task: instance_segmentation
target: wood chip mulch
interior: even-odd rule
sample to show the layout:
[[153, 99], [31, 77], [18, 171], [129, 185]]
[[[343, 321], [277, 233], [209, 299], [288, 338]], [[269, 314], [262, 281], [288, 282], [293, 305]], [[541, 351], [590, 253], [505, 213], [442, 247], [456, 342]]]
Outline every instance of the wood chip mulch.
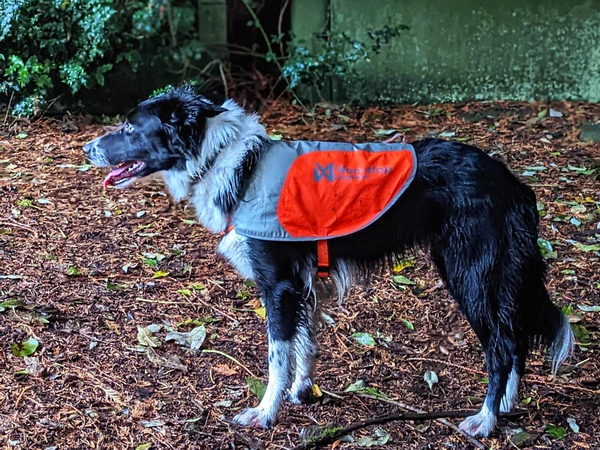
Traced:
[[[193, 210], [172, 202], [158, 179], [128, 191], [102, 190], [103, 171], [88, 166], [80, 148], [104, 127], [96, 118], [67, 116], [30, 121], [9, 119], [0, 128], [0, 306], [0, 330], [0, 449], [108, 449], [281, 449], [293, 447], [320, 427], [342, 427], [357, 420], [404, 411], [397, 402], [425, 411], [477, 409], [486, 391], [485, 364], [476, 338], [443, 287], [425, 252], [416, 251], [404, 256], [411, 262], [374, 278], [368, 287], [359, 287], [339, 306], [336, 301], [322, 301], [327, 317], [318, 331], [321, 351], [316, 382], [324, 393], [321, 404], [284, 407], [278, 424], [271, 430], [252, 430], [231, 425], [225, 420], [258, 400], [248, 387], [250, 373], [263, 380], [266, 375], [265, 323], [253, 285], [244, 282], [215, 252], [217, 240], [195, 223]], [[600, 295], [600, 143], [578, 141], [582, 125], [600, 121], [600, 104], [489, 102], [485, 103], [357, 109], [321, 103], [313, 113], [274, 103], [262, 117], [271, 134], [290, 139], [381, 141], [396, 131], [404, 132], [409, 140], [425, 136], [439, 136], [476, 145], [502, 160], [536, 190], [542, 216], [540, 229], [549, 263], [548, 289], [558, 305], [567, 308], [579, 339], [575, 355], [553, 379], [544, 355], [535, 350], [529, 360], [518, 407], [528, 411], [521, 419], [502, 420], [493, 436], [479, 440], [485, 448], [600, 449], [599, 389]], [[393, 422], [376, 429], [363, 429], [328, 448], [355, 449], [366, 443], [365, 436], [388, 441], [382, 448], [414, 449], [473, 448], [474, 444], [447, 425], [435, 422]], [[208, 333], [200, 351], [194, 352], [166, 339], [165, 325], [184, 332], [203, 325]], [[154, 351], [161, 357], [150, 360], [138, 338], [139, 329], [153, 324], [163, 326], [153, 334], [160, 344]], [[39, 341], [38, 349], [27, 358], [14, 356], [10, 347], [29, 338]], [[382, 398], [369, 398], [343, 391], [359, 380]], [[363, 347], [351, 336], [358, 331], [371, 334], [377, 345]], [[439, 381], [430, 389], [423, 377], [426, 371], [435, 371]], [[392, 276], [401, 274], [414, 284], [395, 284]]]

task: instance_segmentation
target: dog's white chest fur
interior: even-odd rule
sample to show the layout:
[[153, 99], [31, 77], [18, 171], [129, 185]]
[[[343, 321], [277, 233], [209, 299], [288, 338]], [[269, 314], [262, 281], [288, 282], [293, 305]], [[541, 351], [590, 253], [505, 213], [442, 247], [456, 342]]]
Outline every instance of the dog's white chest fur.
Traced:
[[[260, 125], [256, 115], [247, 115], [239, 105], [232, 101], [228, 101], [222, 106], [230, 110], [207, 120], [206, 134], [197, 158], [188, 161], [185, 169], [173, 169], [163, 172], [163, 177], [174, 199], [178, 201], [186, 199], [194, 206], [198, 219], [203, 226], [216, 234], [224, 232], [227, 228], [230, 218], [217, 201], [219, 197], [230, 193], [235, 195], [234, 190], [238, 176], [237, 172], [247, 157], [248, 149], [257, 142], [268, 137], [264, 127]], [[236, 268], [243, 277], [252, 278], [252, 270], [248, 254], [249, 250], [247, 239], [231, 231], [222, 240], [218, 249]], [[210, 163], [210, 170], [205, 170]]]

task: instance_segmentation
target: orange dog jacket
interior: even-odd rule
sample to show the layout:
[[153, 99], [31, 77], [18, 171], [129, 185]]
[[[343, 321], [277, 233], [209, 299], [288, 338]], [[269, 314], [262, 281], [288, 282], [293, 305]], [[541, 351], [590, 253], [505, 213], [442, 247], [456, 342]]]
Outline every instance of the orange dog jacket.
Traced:
[[288, 142], [272, 141], [270, 147], [259, 160], [237, 209], [233, 212], [232, 221], [238, 234], [258, 239], [282, 241], [320, 241], [343, 236], [359, 231], [375, 221], [390, 208], [411, 183], [416, 171], [416, 156], [412, 146], [404, 143], [357, 144], [301, 141]]

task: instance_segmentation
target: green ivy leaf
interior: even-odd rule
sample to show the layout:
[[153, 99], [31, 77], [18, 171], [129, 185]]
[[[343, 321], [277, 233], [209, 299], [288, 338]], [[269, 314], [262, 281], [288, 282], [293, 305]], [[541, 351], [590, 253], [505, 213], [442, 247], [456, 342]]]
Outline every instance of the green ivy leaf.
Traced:
[[414, 326], [411, 322], [406, 319], [401, 319], [401, 320], [403, 323], [409, 330], [414, 331]]
[[363, 332], [356, 332], [358, 333], [353, 333], [351, 336], [360, 344], [364, 346], [372, 346], [376, 345], [376, 343], [371, 334]]
[[546, 424], [546, 433], [559, 440], [562, 439], [566, 436], [566, 429], [563, 427], [557, 426], [550, 424]]
[[393, 277], [393, 281], [398, 284], [403, 285], [415, 285], [416, 283], [406, 277], [402, 275], [396, 275], [394, 276]]
[[148, 265], [152, 267], [156, 267], [158, 266], [158, 262], [155, 259], [147, 258], [143, 260], [143, 263]]
[[77, 277], [82, 275], [82, 272], [75, 266], [70, 266], [67, 271], [67, 275], [73, 277]]
[[17, 357], [24, 357], [32, 355], [38, 347], [39, 343], [35, 338], [29, 337], [26, 341], [20, 344], [19, 343], [15, 343], [10, 346], [11, 353]]
[[557, 258], [557, 253], [553, 248], [551, 243], [547, 240], [540, 238], [538, 238], [538, 245], [540, 249], [540, 251], [543, 257], [547, 259], [552, 258]]
[[259, 401], [262, 399], [266, 390], [266, 386], [264, 382], [259, 379], [254, 377], [248, 376], [246, 380], [249, 390], [258, 397]]
[[135, 450], [147, 450], [151, 448], [152, 444], [150, 443], [143, 443], [145, 444], [141, 444], [136, 447]]
[[11, 299], [4, 302], [0, 303], [0, 312], [2, 312], [10, 308], [12, 309], [17, 308], [25, 306], [24, 305], [23, 301], [19, 299]]

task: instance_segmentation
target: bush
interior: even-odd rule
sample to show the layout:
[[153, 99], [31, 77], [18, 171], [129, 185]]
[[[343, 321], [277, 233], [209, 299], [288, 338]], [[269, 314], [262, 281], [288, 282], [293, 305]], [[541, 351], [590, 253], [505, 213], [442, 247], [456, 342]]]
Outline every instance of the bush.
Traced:
[[312, 53], [304, 43], [293, 41], [289, 43], [290, 52], [283, 66], [283, 74], [291, 90], [301, 85], [317, 88], [318, 92], [332, 80], [340, 79], [351, 80], [357, 73], [358, 64], [370, 61], [370, 57], [375, 54], [379, 54], [383, 46], [389, 44], [392, 39], [398, 37], [403, 30], [408, 30], [407, 25], [398, 25], [391, 27], [386, 25], [382, 28], [374, 30], [367, 30], [368, 41], [366, 43], [352, 38], [345, 33], [334, 35], [325, 35], [323, 44], [319, 50]]
[[150, 0], [142, 1], [120, 0], [0, 0], [0, 94], [5, 94], [12, 102], [12, 113], [18, 115], [33, 115], [51, 99], [61, 94], [73, 95], [85, 88], [104, 85], [105, 77], [119, 62], [126, 62], [135, 71], [144, 59], [162, 59], [164, 63], [174, 68], [187, 67], [193, 62], [201, 58], [202, 48], [197, 38], [196, 17], [196, 0], [179, 1], [175, 7], [170, 0]]

